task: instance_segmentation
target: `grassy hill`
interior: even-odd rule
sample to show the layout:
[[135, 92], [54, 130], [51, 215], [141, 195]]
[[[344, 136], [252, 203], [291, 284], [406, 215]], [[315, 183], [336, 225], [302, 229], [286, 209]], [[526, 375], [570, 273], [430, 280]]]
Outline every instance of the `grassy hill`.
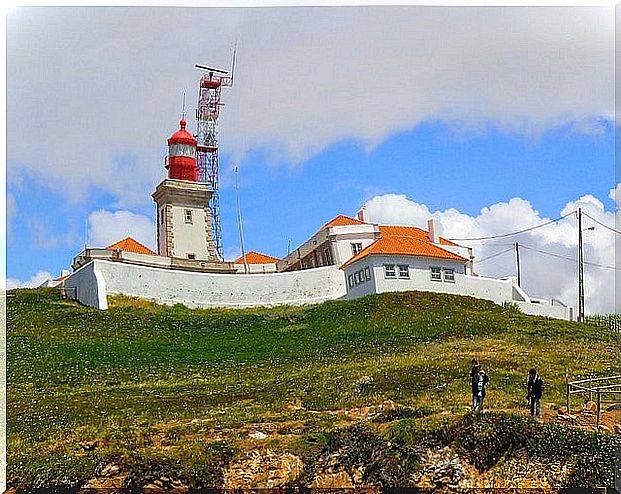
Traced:
[[192, 487], [218, 485], [220, 467], [240, 456], [249, 447], [248, 432], [254, 424], [271, 424], [278, 433], [267, 441], [270, 448], [308, 454], [334, 446], [335, 434], [356, 422], [338, 411], [393, 401], [400, 407], [383, 422], [366, 431], [385, 438], [404, 420], [416, 420], [419, 427], [443, 430], [463, 430], [470, 393], [468, 375], [471, 357], [478, 357], [491, 379], [486, 406], [493, 410], [518, 411], [525, 408], [525, 380], [529, 367], [536, 367], [547, 382], [543, 408], [551, 409], [564, 403], [565, 372], [573, 379], [609, 374], [618, 366], [618, 336], [601, 327], [532, 317], [474, 298], [414, 292], [377, 295], [347, 302], [330, 302], [315, 306], [235, 310], [191, 310], [181, 306], [167, 307], [121, 297], [111, 300], [109, 311], [97, 311], [60, 298], [55, 290], [15, 290], [7, 293], [8, 479], [9, 487], [80, 486], [107, 463], [115, 462], [131, 473], [128, 482], [138, 485], [154, 471], [183, 479]]

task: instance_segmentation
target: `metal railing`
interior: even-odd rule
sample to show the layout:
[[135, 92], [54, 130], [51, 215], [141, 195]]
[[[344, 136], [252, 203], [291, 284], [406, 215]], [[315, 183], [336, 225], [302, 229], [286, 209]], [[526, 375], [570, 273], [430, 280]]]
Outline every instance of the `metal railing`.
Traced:
[[[566, 398], [567, 414], [571, 415], [571, 406], [570, 399], [572, 394], [588, 394], [588, 401], [593, 401], [593, 397], [596, 396], [596, 426], [599, 427], [601, 420], [601, 408], [602, 404], [610, 404], [621, 403], [621, 375], [598, 378], [591, 378], [575, 381], [568, 381], [566, 385]], [[615, 380], [618, 382], [611, 384], [601, 385], [601, 383], [613, 381]]]

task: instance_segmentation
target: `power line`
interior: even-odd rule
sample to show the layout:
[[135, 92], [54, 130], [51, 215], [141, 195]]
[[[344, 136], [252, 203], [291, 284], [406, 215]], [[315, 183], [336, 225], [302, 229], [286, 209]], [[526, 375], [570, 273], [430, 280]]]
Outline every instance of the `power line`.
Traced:
[[[524, 245], [520, 243], [520, 247], [536, 252], [560, 259], [567, 260], [577, 263], [578, 261], [577, 259], [545, 251]], [[621, 271], [621, 269], [614, 266], [598, 264], [592, 262], [584, 261], [584, 264], [596, 267]]]
[[480, 263], [491, 259], [496, 257], [513, 250], [514, 247], [512, 246], [511, 248], [501, 251], [489, 256], [479, 260], [475, 260], [474, 262], [480, 264]]
[[621, 231], [619, 231], [609, 226], [608, 226], [594, 218], [587, 213], [583, 213], [584, 215], [588, 217], [595, 222], [601, 226], [617, 234], [621, 234]]
[[557, 218], [529, 228], [522, 230], [499, 235], [489, 236], [485, 237], [471, 238], [451, 238], [448, 240], [455, 241], [475, 241], [488, 240], [492, 239], [509, 237], [510, 236], [528, 232], [548, 225], [559, 221], [564, 218], [569, 216], [575, 214], [575, 210], [568, 213]]

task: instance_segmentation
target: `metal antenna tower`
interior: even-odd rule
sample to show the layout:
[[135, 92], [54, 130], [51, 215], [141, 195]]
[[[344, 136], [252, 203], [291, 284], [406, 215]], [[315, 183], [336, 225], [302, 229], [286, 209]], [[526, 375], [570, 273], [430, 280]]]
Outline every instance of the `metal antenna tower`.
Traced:
[[234, 50], [231, 71], [196, 64], [195, 67], [203, 71], [199, 86], [198, 103], [196, 112], [197, 126], [197, 153], [198, 181], [207, 183], [213, 192], [210, 202], [212, 225], [212, 231], [215, 253], [219, 260], [223, 261], [222, 235], [221, 231], [219, 205], [219, 172], [218, 149], [218, 119], [221, 105], [221, 87], [232, 87], [236, 55], [236, 50]]

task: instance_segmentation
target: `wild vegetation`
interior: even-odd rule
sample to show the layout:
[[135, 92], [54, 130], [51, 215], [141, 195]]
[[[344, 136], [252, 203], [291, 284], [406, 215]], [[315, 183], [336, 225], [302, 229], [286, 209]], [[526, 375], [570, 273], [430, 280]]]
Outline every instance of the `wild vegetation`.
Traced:
[[[595, 452], [586, 459], [599, 477], [593, 481], [578, 464], [573, 484], [611, 484], [612, 456], [607, 453], [615, 438], [610, 434], [576, 432], [563, 426], [534, 424], [518, 415], [525, 411], [525, 380], [529, 367], [536, 367], [547, 383], [543, 409], [554, 409], [565, 402], [565, 376], [576, 379], [613, 373], [618, 362], [618, 336], [601, 326], [532, 317], [473, 298], [418, 292], [394, 293], [304, 307], [191, 310], [179, 305], [167, 307], [119, 296], [111, 300], [108, 312], [91, 309], [61, 298], [56, 290], [14, 290], [7, 293], [8, 485], [15, 488], [78, 487], [111, 462], [130, 472], [126, 482], [137, 487], [161, 475], [184, 480], [192, 488], [222, 486], [222, 468], [249, 448], [249, 431], [270, 428], [276, 433], [266, 443], [271, 449], [294, 452], [311, 465], [336, 447], [351, 452], [353, 464], [376, 447], [381, 450], [372, 479], [389, 486], [407, 483], [420, 460], [420, 452], [413, 447], [416, 437], [419, 444], [450, 444], [463, 451], [482, 450], [473, 463], [483, 470], [511, 451], [526, 451], [528, 455], [548, 456], [557, 447], [567, 455], [580, 455], [586, 446]], [[477, 356], [491, 379], [486, 406], [495, 412], [473, 418], [466, 412], [470, 399], [469, 371], [471, 357]], [[387, 400], [397, 403], [397, 408], [362, 424], [338, 411], [379, 404]], [[556, 442], [539, 443], [528, 438], [550, 433]], [[351, 446], [364, 439], [366, 447]]]
[[613, 331], [617, 332], [621, 331], [621, 313], [609, 313], [607, 314], [595, 314], [587, 316], [587, 322], [594, 325], [598, 325], [606, 327]]

